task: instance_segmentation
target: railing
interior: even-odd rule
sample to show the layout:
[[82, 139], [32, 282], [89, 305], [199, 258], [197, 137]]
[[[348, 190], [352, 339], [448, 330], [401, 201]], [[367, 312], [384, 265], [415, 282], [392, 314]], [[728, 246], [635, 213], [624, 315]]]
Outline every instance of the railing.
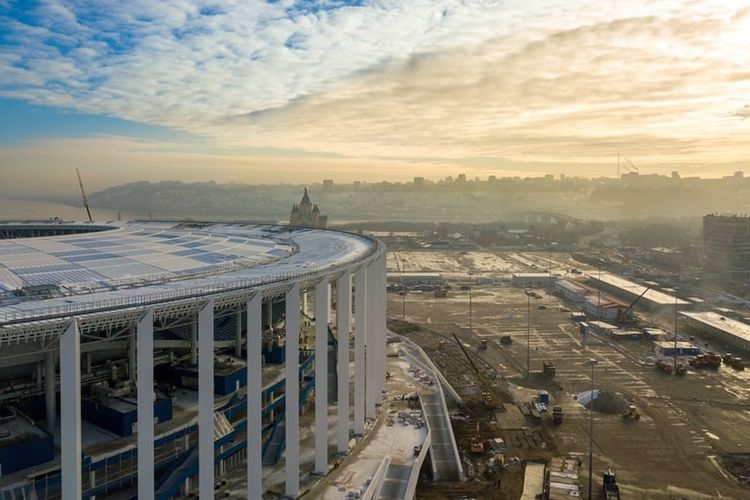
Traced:
[[404, 499], [411, 499], [415, 498], [416, 489], [422, 467], [428, 451], [431, 445], [431, 431], [428, 424], [428, 430], [420, 452], [414, 463], [404, 495]]
[[382, 486], [382, 484], [391, 461], [390, 456], [386, 455], [383, 459], [366, 490], [362, 496], [362, 500], [371, 500], [379, 497]]

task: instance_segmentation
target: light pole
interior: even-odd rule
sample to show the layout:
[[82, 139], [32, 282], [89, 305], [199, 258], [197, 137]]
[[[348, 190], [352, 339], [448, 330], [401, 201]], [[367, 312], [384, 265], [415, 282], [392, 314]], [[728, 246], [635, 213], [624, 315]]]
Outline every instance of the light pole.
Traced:
[[527, 379], [530, 374], [530, 306], [531, 300], [530, 302], [531, 295], [527, 293], [527, 354], [526, 375]]
[[470, 283], [469, 286], [469, 330], [470, 336], [472, 332], [473, 334], [472, 315], [472, 291], [473, 277], [473, 273], [469, 272]]
[[602, 268], [602, 263], [600, 259], [599, 263], [598, 274], [598, 278], [599, 282], [597, 287], [598, 291], [598, 320], [602, 322], [601, 294], [601, 290], [602, 284], [601, 278]]
[[678, 301], [677, 290], [675, 287], [674, 296], [675, 294], [674, 313], [674, 371], [676, 375], [677, 373], [678, 346], [677, 330], [678, 310], [677, 312], [678, 305]]
[[589, 411], [590, 411], [589, 434], [589, 474], [588, 478], [589, 500], [593, 499], [593, 430], [594, 398], [594, 368], [599, 362], [595, 359], [592, 358], [585, 362], [590, 368], [590, 406]]

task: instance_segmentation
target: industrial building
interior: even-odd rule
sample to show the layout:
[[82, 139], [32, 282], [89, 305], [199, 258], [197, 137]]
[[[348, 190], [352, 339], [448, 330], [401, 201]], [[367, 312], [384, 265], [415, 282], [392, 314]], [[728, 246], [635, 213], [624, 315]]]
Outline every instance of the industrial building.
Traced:
[[709, 311], [704, 312], [680, 312], [681, 316], [683, 317], [688, 328], [709, 338], [714, 339], [743, 351], [750, 353], [750, 325], [717, 312]]
[[[283, 473], [283, 483], [275, 486], [291, 499], [299, 495], [301, 478], [326, 473], [335, 453], [348, 453], [351, 436], [364, 433], [366, 419], [374, 418], [385, 386], [386, 335], [385, 314], [385, 246], [369, 237], [339, 232], [267, 225], [151, 222], [115, 224], [2, 225], [0, 245], [0, 498], [60, 498], [67, 500], [114, 497], [163, 499], [191, 495], [213, 499], [215, 483], [223, 476], [247, 475], [247, 498], [261, 498], [266, 489], [264, 467], [275, 466]], [[314, 407], [314, 470], [301, 470], [300, 412], [305, 406]], [[328, 419], [329, 403], [334, 405], [335, 419]]]
[[643, 307], [649, 310], [660, 312], [673, 312], [676, 306], [678, 310], [688, 308], [691, 303], [676, 296], [665, 293], [634, 282], [614, 274], [606, 272], [599, 273], [593, 272], [586, 275], [591, 285], [611, 294], [616, 297], [626, 301], [635, 302], [637, 298], [638, 300], [634, 307]]
[[578, 284], [568, 280], [558, 280], [555, 284], [556, 291], [563, 295], [564, 298], [576, 304], [582, 303], [589, 292], [588, 289]]
[[716, 271], [729, 272], [750, 273], [750, 216], [728, 215], [722, 215], [710, 214], [703, 217], [703, 229], [704, 249], [706, 254], [708, 267]]
[[675, 343], [674, 341], [654, 341], [654, 347], [658, 359], [659, 358], [672, 358], [676, 355], [678, 357], [692, 357], [700, 354], [700, 348], [688, 342], [679, 341]]
[[512, 273], [511, 280], [512, 285], [520, 287], [543, 288], [551, 285], [553, 279], [551, 273]]

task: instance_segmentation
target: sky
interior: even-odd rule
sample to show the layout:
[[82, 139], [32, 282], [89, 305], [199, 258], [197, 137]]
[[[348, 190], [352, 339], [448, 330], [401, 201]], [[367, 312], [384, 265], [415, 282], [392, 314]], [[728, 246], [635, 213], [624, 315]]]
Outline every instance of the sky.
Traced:
[[629, 158], [645, 173], [668, 173], [677, 168], [683, 175], [722, 176], [750, 165], [750, 0], [230, 0], [200, 1], [178, 0], [0, 0], [0, 195], [55, 193], [75, 186], [74, 168], [79, 167], [91, 190], [129, 181], [162, 179], [236, 181], [255, 183], [409, 179], [415, 175], [438, 178], [450, 175], [615, 175], [618, 155]]

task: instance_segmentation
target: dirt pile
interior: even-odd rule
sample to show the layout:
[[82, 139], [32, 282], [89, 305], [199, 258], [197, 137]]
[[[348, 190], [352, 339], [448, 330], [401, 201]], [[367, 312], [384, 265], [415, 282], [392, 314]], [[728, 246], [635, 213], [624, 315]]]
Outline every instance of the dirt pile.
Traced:
[[593, 411], [608, 414], [618, 414], [624, 412], [628, 406], [628, 402], [622, 395], [612, 392], [603, 391], [599, 393], [598, 397], [584, 406], [588, 409], [592, 409], [593, 405]]

